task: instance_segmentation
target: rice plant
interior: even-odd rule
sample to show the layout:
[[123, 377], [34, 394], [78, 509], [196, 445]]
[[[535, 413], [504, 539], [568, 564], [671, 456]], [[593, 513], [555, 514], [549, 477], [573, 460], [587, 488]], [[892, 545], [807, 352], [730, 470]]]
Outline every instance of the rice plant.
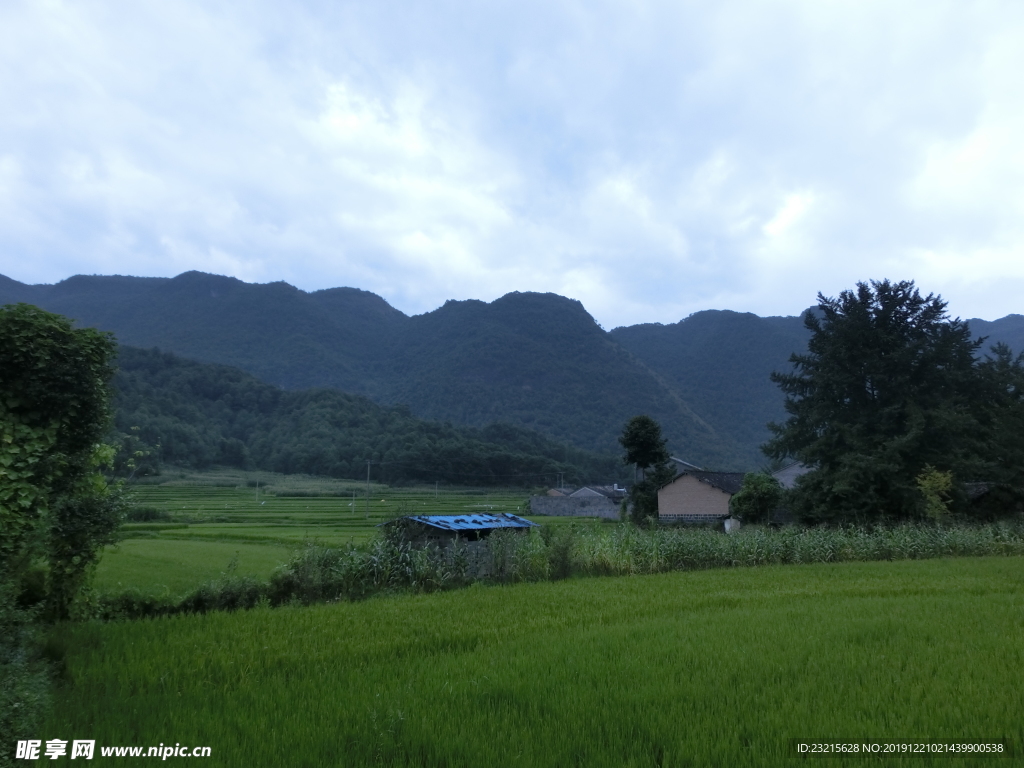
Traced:
[[[792, 740], [999, 741], [1018, 752], [1024, 747], [1024, 652], [1020, 643], [1020, 608], [1024, 594], [1019, 558], [986, 558], [716, 569], [603, 579], [582, 578], [383, 597], [322, 605], [173, 616], [133, 622], [88, 622], [57, 629], [67, 672], [49, 719], [30, 738], [91, 738], [101, 745], [179, 743], [212, 747], [208, 766], [590, 766], [785, 765]], [[753, 531], [742, 545], [701, 535], [616, 530], [603, 538], [582, 527], [575, 542], [624, 558], [642, 551], [627, 567], [669, 567], [680, 541], [699, 541], [712, 561], [738, 554], [761, 561], [778, 533]], [[826, 545], [834, 552], [852, 554], [850, 532], [833, 538], [780, 531], [794, 551]], [[345, 549], [304, 555], [318, 574], [352, 567]], [[983, 761], [942, 756], [911, 760], [872, 758], [871, 765], [974, 766]], [[376, 572], [387, 584], [403, 568], [391, 563]], [[811, 761], [821, 767], [864, 763], [825, 757]], [[870, 532], [851, 537], [862, 545], [881, 538]], [[138, 760], [109, 758], [111, 764], [134, 765]], [[537, 541], [523, 541], [523, 552], [538, 547]]]

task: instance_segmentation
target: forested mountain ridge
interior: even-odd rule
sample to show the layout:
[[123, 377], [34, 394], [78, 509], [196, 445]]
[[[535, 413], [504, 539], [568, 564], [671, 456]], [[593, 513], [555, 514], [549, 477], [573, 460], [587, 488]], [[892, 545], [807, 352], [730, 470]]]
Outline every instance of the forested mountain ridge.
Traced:
[[974, 336], [986, 338], [983, 348], [984, 352], [998, 342], [1004, 343], [1016, 354], [1024, 353], [1024, 315], [1018, 314], [1011, 314], [993, 321], [987, 321], [979, 319], [971, 319], [967, 321]]
[[700, 413], [721, 430], [744, 445], [758, 445], [768, 438], [766, 422], [785, 419], [781, 396], [769, 377], [771, 372], [786, 367], [791, 353], [805, 349], [809, 335], [800, 317], [761, 317], [748, 313], [725, 311], [700, 311], [673, 325], [648, 324], [616, 328], [610, 332], [611, 337], [664, 377]]
[[[160, 348], [195, 360], [236, 366], [266, 382], [290, 389], [328, 387], [364, 395], [385, 405], [406, 404], [416, 416], [481, 427], [497, 420], [526, 427], [601, 453], [619, 452], [616, 437], [628, 417], [645, 412], [661, 422], [673, 453], [717, 469], [752, 469], [763, 463], [758, 447], [767, 437], [766, 421], [783, 418], [781, 394], [767, 377], [772, 370], [788, 370], [789, 354], [804, 350], [807, 336], [800, 317], [766, 317], [711, 309], [670, 325], [646, 324], [604, 331], [577, 301], [552, 294], [512, 293], [492, 302], [450, 301], [433, 312], [408, 317], [374, 294], [348, 287], [306, 293], [285, 283], [250, 284], [231, 278], [190, 271], [174, 278], [77, 276], [53, 285], [26, 285], [0, 276], [0, 304], [24, 301], [76, 319], [78, 324], [113, 331], [121, 344]], [[1019, 350], [1024, 348], [1024, 317], [1014, 315], [992, 322], [970, 321], [976, 331]]]
[[625, 421], [642, 410], [660, 420], [679, 446], [699, 446], [700, 460], [722, 464], [741, 449], [696, 416], [666, 385], [606, 334], [578, 302], [552, 294], [511, 293], [489, 304], [478, 301], [449, 301], [440, 309], [410, 319], [410, 327], [400, 336], [392, 352], [393, 374], [379, 393], [384, 401], [408, 404], [417, 415], [479, 425], [498, 420], [522, 425], [595, 450], [618, 451], [617, 438]]
[[148, 453], [137, 462], [144, 471], [163, 463], [201, 468], [218, 465], [353, 478], [363, 477], [369, 459], [373, 478], [384, 482], [441, 481], [463, 484], [553, 484], [560, 473], [571, 484], [602, 482], [624, 478], [625, 468], [615, 456], [598, 455], [556, 442], [536, 432], [503, 423], [478, 429], [414, 418], [405, 406], [384, 407], [362, 396], [326, 389], [288, 391], [265, 383], [234, 367], [190, 361], [169, 353], [120, 346], [114, 383], [117, 433], [129, 437], [129, 449]]
[[114, 332], [121, 344], [166, 349], [196, 360], [237, 366], [268, 382], [288, 388], [332, 386], [349, 391], [365, 391], [365, 366], [372, 363], [373, 351], [388, 343], [388, 337], [407, 317], [374, 294], [350, 288], [331, 289], [308, 294], [282, 282], [254, 286], [233, 278], [188, 271], [174, 278], [143, 278], [116, 276], [77, 276], [53, 285], [26, 286], [12, 281], [0, 283], [0, 304], [24, 301], [73, 318], [80, 324]]

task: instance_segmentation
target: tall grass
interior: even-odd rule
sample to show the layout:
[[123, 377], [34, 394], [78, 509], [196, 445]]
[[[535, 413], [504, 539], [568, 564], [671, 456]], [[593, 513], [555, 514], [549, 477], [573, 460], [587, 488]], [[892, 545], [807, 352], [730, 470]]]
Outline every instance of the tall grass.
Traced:
[[398, 539], [379, 537], [368, 544], [331, 547], [308, 543], [266, 581], [230, 574], [205, 584], [176, 602], [130, 592], [100, 597], [98, 614], [107, 619], [254, 607], [261, 603], [276, 605], [362, 599], [386, 592], [433, 592], [464, 586], [475, 581], [506, 583], [544, 581], [576, 575], [591, 576], [646, 575], [667, 572], [770, 565], [925, 559], [942, 557], [1024, 555], [1024, 524], [1019, 521], [973, 526], [938, 526], [931, 524], [907, 524], [890, 528], [748, 528], [729, 535], [705, 529], [667, 528], [644, 530], [628, 524], [563, 526], [523, 534], [499, 530], [483, 542], [468, 544], [457, 542], [447, 547], [418, 547]]
[[21, 609], [17, 604], [14, 584], [0, 580], [0, 732], [5, 743], [0, 743], [0, 768], [16, 765], [9, 746], [19, 739], [34, 738], [42, 725], [50, 699], [51, 667], [40, 653], [35, 611]]
[[572, 572], [599, 575], [646, 574], [677, 570], [788, 564], [918, 559], [957, 556], [1024, 555], [1024, 523], [1017, 521], [976, 526], [941, 526], [909, 523], [894, 527], [801, 528], [793, 526], [780, 529], [753, 527], [728, 535], [705, 529], [668, 528], [649, 530], [623, 525], [610, 532], [592, 527], [582, 527], [575, 532], [571, 555]]

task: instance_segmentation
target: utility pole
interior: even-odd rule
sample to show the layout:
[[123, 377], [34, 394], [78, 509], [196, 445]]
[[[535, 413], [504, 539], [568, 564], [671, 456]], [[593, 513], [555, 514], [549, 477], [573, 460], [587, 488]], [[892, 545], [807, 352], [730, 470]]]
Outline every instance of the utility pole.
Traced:
[[366, 519], [369, 520], [369, 499], [370, 477], [370, 470], [371, 460], [366, 460], [367, 466], [366, 494], [365, 511]]
[[435, 500], [438, 496], [438, 482], [440, 481], [435, 481]]
[[259, 500], [259, 482], [257, 479], [256, 484], [256, 502], [258, 506]]

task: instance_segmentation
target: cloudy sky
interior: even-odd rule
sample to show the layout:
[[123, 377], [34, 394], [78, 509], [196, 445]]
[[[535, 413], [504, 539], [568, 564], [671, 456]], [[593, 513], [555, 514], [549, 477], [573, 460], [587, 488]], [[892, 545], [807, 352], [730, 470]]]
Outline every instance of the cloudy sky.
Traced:
[[282, 2], [7, 0], [0, 4], [0, 273], [24, 282], [49, 284], [79, 273], [172, 276], [194, 268], [260, 283], [283, 280], [306, 290], [348, 285], [374, 291], [408, 314], [429, 311], [450, 298], [491, 300], [510, 291], [551, 291], [579, 299], [605, 328], [641, 322], [674, 322], [701, 308], [788, 315], [867, 278], [915, 279], [924, 290], [943, 294], [955, 315], [993, 319], [1024, 308], [1024, 2], [717, 0], [713, 2], [532, 2]]

